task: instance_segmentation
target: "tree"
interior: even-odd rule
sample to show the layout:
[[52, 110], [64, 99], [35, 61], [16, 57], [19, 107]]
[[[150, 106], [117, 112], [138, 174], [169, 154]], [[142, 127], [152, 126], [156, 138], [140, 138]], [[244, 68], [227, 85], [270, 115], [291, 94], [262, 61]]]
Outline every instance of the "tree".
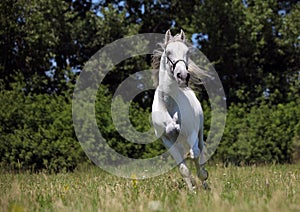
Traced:
[[[14, 167], [27, 167], [36, 169], [49, 168], [54, 170], [73, 169], [79, 161], [86, 159], [78, 144], [72, 127], [71, 110], [71, 99], [75, 82], [86, 63], [98, 50], [117, 39], [130, 35], [153, 32], [162, 33], [171, 28], [174, 33], [183, 29], [194, 44], [198, 46], [215, 66], [225, 89], [229, 108], [228, 123], [218, 156], [221, 160], [227, 160], [229, 155], [232, 161], [262, 162], [269, 159], [274, 152], [276, 161], [291, 161], [291, 139], [295, 144], [295, 148], [299, 148], [299, 110], [297, 106], [300, 92], [299, 70], [300, 24], [300, 10], [299, 1], [247, 0], [219, 1], [215, 0], [189, 1], [163, 1], [75, 0], [17, 0], [2, 0], [0, 4], [0, 95], [2, 109], [0, 113], [0, 164], [10, 164]], [[121, 82], [131, 74], [150, 68], [151, 56], [147, 55], [128, 59], [115, 66], [103, 80], [96, 103], [98, 124], [109, 144], [118, 152], [129, 157], [144, 158], [159, 154], [164, 150], [159, 142], [150, 145], [134, 144], [122, 138], [113, 125], [110, 115], [112, 95]], [[147, 91], [135, 97], [130, 109], [131, 121], [137, 130], [148, 130], [148, 117], [152, 100], [153, 91]], [[209, 129], [209, 104], [204, 101], [206, 131]], [[118, 107], [121, 116], [126, 108], [119, 98]], [[85, 130], [89, 130], [89, 123], [85, 123]], [[285, 131], [290, 134], [284, 136]]]
[[[70, 1], [47, 0], [37, 1], [39, 0], [29, 1], [24, 0], [18, 1], [7, 1], [0, 2], [1, 20], [2, 18], [0, 34], [1, 38], [0, 43], [1, 50], [0, 69], [0, 77], [4, 82], [6, 88], [9, 88], [9, 82], [13, 81], [14, 77], [17, 73], [22, 73], [26, 82], [28, 91], [33, 91], [37, 93], [54, 92], [58, 93], [67, 89], [66, 84], [69, 81], [75, 80], [75, 73], [81, 70], [85, 62], [102, 47], [106, 44], [124, 36], [131, 30], [130, 27], [123, 24], [125, 16], [125, 13], [116, 13], [115, 9], [111, 7], [99, 9], [93, 5], [90, 0]], [[31, 78], [34, 74], [39, 77], [39, 83], [35, 84], [31, 84]]]
[[242, 1], [238, 0], [232, 1], [217, 1], [211, 0], [199, 5], [193, 17], [193, 28], [197, 34], [195, 39], [199, 47], [215, 65], [215, 67], [220, 76], [225, 88], [227, 99], [230, 103], [242, 101], [255, 104], [256, 100], [272, 96], [273, 104], [286, 101], [286, 95], [289, 91], [292, 76], [299, 75], [299, 43], [300, 25], [299, 20], [300, 10], [298, 1], [279, 1], [270, 0]]

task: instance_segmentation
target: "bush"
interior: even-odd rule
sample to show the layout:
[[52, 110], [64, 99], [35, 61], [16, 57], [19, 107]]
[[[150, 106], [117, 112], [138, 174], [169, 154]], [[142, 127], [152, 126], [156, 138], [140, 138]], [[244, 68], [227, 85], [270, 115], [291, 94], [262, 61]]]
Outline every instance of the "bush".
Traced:
[[229, 108], [227, 116], [227, 124], [225, 129], [223, 138], [217, 150], [216, 158], [225, 162], [230, 162], [235, 164], [244, 163], [252, 164], [255, 163], [275, 163], [293, 162], [293, 153], [295, 150], [295, 144], [297, 140], [299, 143], [299, 125], [300, 119], [299, 100], [284, 104], [279, 104], [275, 106], [269, 106], [263, 103], [258, 106], [254, 106], [249, 109], [243, 105], [233, 105]]
[[[73, 125], [71, 99], [69, 94], [25, 94], [22, 85], [15, 85], [13, 90], [1, 89], [0, 96], [2, 103], [0, 107], [0, 165], [6, 167], [19, 170], [28, 169], [34, 171], [45, 169], [53, 172], [72, 170], [78, 165], [89, 161], [76, 138]], [[299, 99], [288, 103], [271, 106], [264, 103], [249, 108], [242, 104], [232, 105], [228, 109], [226, 126], [223, 137], [214, 157], [215, 160], [237, 164], [244, 163], [250, 164], [255, 163], [270, 163], [275, 162], [279, 163], [290, 162], [299, 158], [300, 144], [300, 120]], [[159, 139], [149, 144], [136, 144], [123, 138], [117, 130], [112, 120], [111, 113], [111, 97], [105, 88], [99, 88], [96, 104], [96, 119], [99, 128], [108, 145], [117, 152], [125, 156], [133, 158], [150, 158], [158, 155], [166, 151]], [[137, 131], [144, 132], [150, 129], [149, 109], [143, 109], [132, 101], [129, 112], [129, 117], [132, 124]], [[104, 150], [91, 131], [91, 135], [87, 134], [87, 141], [95, 151], [95, 157], [99, 157]], [[124, 102], [121, 98], [117, 98], [113, 109], [122, 120], [128, 112]], [[203, 107], [205, 115], [205, 135], [208, 134], [210, 122], [210, 112], [209, 105], [203, 101]], [[82, 119], [83, 117], [82, 128], [88, 133], [90, 129], [83, 110]], [[127, 123], [120, 123], [121, 129], [130, 134]], [[104, 158], [110, 163], [116, 159], [112, 158]], [[131, 138], [136, 138], [134, 132]]]
[[33, 171], [44, 169], [51, 171], [73, 170], [77, 164], [85, 157], [78, 142], [76, 141], [72, 122], [71, 103], [69, 98], [63, 95], [47, 94], [31, 94], [25, 95], [20, 86], [16, 86], [13, 90], [5, 90], [1, 89], [0, 96], [2, 103], [0, 107], [0, 161], [2, 166], [9, 167], [13, 169], [29, 169]]
[[[140, 138], [140, 135], [130, 129], [128, 125], [130, 124], [136, 131], [141, 133], [146, 132], [151, 129], [150, 117], [150, 113], [149, 109], [143, 109], [137, 104], [139, 103], [131, 102], [129, 108], [129, 112], [125, 102], [121, 97], [116, 97], [114, 101], [115, 101], [111, 108], [111, 98], [101, 94], [101, 89], [96, 102], [96, 117], [99, 128], [108, 145], [117, 152], [125, 156], [132, 158], [144, 158], [150, 158], [158, 155], [165, 151], [165, 149], [162, 144], [160, 140], [155, 140], [154, 129], [152, 136]], [[111, 116], [111, 110], [115, 112], [118, 119], [118, 123], [113, 123]], [[137, 143], [145, 141], [145, 140], [154, 142], [146, 144]], [[124, 132], [128, 139], [124, 138], [119, 132]], [[114, 158], [111, 158], [109, 162], [114, 161]], [[118, 128], [117, 130], [115, 124], [118, 124]], [[127, 122], [128, 116], [130, 123]], [[134, 143], [133, 141], [138, 142]]]

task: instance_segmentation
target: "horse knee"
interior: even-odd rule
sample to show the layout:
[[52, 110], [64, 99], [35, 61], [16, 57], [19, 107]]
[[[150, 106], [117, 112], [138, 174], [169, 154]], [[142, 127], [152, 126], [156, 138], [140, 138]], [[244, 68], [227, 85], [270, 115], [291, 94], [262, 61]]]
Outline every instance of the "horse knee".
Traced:
[[180, 125], [175, 122], [172, 121], [168, 123], [166, 127], [166, 133], [167, 135], [171, 135], [175, 134], [174, 135], [179, 133], [180, 129]]

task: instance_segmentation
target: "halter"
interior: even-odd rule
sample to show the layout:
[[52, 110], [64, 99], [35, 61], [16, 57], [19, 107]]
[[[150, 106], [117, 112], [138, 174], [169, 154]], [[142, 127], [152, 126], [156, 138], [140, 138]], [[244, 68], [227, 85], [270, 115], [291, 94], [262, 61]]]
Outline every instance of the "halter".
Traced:
[[186, 66], [186, 70], [188, 70], [188, 65], [186, 61], [182, 59], [180, 59], [174, 62], [167, 56], [166, 56], [168, 60], [172, 65], [172, 70], [171, 70], [173, 74], [176, 67], [177, 63], [181, 61], [184, 62], [185, 66]]

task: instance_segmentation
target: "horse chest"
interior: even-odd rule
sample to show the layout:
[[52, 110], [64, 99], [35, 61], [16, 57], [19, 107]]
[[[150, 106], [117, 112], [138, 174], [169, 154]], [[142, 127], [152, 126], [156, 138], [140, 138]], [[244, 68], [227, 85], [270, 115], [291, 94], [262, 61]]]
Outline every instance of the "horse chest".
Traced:
[[193, 93], [189, 93], [192, 91], [188, 91], [186, 92], [182, 92], [177, 95], [178, 96], [164, 95], [163, 97], [163, 101], [167, 109], [167, 110], [171, 117], [173, 117], [176, 112], [178, 115], [178, 124], [185, 127], [186, 128], [181, 130], [186, 131], [186, 133], [191, 133], [189, 132], [193, 130], [199, 128], [199, 122], [193, 120], [199, 120], [200, 122], [200, 117], [202, 114], [202, 110], [199, 102]]

